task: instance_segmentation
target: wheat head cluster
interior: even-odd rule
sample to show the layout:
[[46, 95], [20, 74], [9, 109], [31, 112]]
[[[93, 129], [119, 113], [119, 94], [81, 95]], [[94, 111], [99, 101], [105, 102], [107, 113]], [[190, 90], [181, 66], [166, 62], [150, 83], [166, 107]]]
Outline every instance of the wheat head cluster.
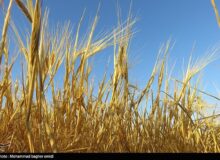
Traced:
[[[53, 33], [48, 23], [48, 10], [42, 11], [42, 0], [10, 0], [8, 6], [2, 7], [4, 22], [1, 29], [0, 56], [0, 152], [98, 152], [220, 152], [220, 128], [215, 120], [219, 116], [215, 114], [205, 117], [202, 111], [208, 104], [201, 97], [205, 94], [214, 98], [219, 98], [198, 89], [199, 79], [195, 84], [191, 82], [207, 65], [216, 59], [219, 49], [215, 48], [206, 55], [194, 63], [190, 60], [183, 78], [179, 80], [172, 77], [167, 68], [167, 59], [172, 45], [171, 41], [164, 43], [159, 51], [153, 70], [145, 72], [152, 72], [143, 89], [129, 82], [128, 51], [131, 38], [134, 34], [133, 27], [137, 20], [130, 13], [125, 23], [118, 19], [118, 25], [113, 30], [102, 35], [95, 39], [95, 30], [99, 17], [98, 10], [87, 34], [81, 36], [81, 26], [85, 16], [84, 12], [74, 32], [71, 29], [70, 23], [57, 27]], [[105, 73], [97, 88], [91, 81], [90, 76], [93, 69], [89, 59], [97, 54], [101, 54], [106, 47], [113, 47], [114, 69], [109, 79]], [[12, 6], [17, 7], [28, 25], [30, 32], [19, 32], [19, 25], [12, 20]], [[21, 79], [12, 80], [14, 64], [19, 60], [18, 56], [22, 57], [24, 61], [20, 65], [19, 71]], [[20, 52], [15, 57], [10, 49], [11, 41], [15, 41]], [[56, 82], [55, 77], [62, 68], [64, 73], [63, 81]], [[63, 88], [57, 88], [55, 83], [62, 83]], [[157, 89], [152, 89], [154, 83]], [[51, 99], [46, 93], [51, 93]], [[99, 91], [95, 94], [94, 89]], [[11, 30], [12, 34], [7, 33]]]

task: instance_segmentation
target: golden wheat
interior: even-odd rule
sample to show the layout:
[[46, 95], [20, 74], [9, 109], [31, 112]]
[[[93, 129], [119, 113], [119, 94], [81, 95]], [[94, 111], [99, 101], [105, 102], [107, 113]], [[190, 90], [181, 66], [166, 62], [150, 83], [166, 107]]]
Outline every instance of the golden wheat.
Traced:
[[[202, 93], [218, 100], [219, 98], [199, 89], [199, 79], [194, 85], [191, 81], [210, 63], [216, 59], [218, 48], [211, 50], [209, 54], [194, 63], [190, 61], [182, 80], [175, 79], [167, 69], [167, 61], [171, 46], [171, 40], [164, 44], [160, 50], [150, 77], [143, 90], [129, 81], [128, 60], [128, 48], [133, 34], [132, 29], [137, 20], [130, 15], [124, 24], [119, 18], [118, 25], [112, 32], [108, 32], [94, 41], [94, 34], [98, 19], [98, 11], [90, 28], [89, 32], [81, 42], [80, 39], [80, 31], [85, 12], [83, 14], [73, 37], [69, 22], [63, 27], [57, 27], [54, 32], [50, 32], [51, 28], [48, 23], [48, 11], [41, 12], [41, 0], [32, 1], [28, 0], [24, 1], [18, 0], [14, 2], [10, 0], [5, 16], [1, 39], [0, 53], [1, 67], [5, 64], [5, 71], [1, 70], [0, 91], [0, 152], [219, 152], [220, 129], [215, 120], [220, 114], [215, 114], [205, 117], [201, 110], [207, 104], [202, 98]], [[106, 73], [99, 85], [97, 95], [94, 91], [94, 86], [89, 77], [92, 69], [89, 59], [110, 46], [114, 46], [114, 71], [111, 79], [107, 79]], [[20, 55], [24, 57], [25, 62], [21, 65], [21, 78], [14, 82], [11, 77], [13, 65], [16, 59], [8, 59], [9, 49], [8, 42], [12, 37], [7, 36], [8, 27], [12, 28], [19, 49]], [[26, 41], [22, 39], [18, 27], [10, 17], [12, 4], [17, 5], [30, 23], [31, 34], [25, 33]], [[57, 83], [55, 78], [64, 63], [64, 80], [58, 83], [62, 83], [63, 89], [56, 88]], [[48, 97], [47, 92], [51, 92], [52, 98]], [[155, 84], [158, 90], [153, 89]], [[216, 10], [214, 0], [212, 2]]]

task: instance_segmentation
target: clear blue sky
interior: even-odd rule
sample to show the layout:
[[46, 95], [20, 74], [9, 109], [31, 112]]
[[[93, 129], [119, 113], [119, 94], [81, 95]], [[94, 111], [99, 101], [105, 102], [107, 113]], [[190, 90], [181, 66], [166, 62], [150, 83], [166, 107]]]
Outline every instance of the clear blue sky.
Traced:
[[[137, 32], [132, 39], [129, 54], [131, 67], [130, 74], [130, 79], [134, 82], [138, 83], [141, 87], [144, 87], [154, 64], [160, 45], [171, 37], [174, 42], [175, 40], [175, 45], [170, 55], [169, 62], [170, 66], [176, 61], [176, 66], [173, 74], [181, 79], [183, 59], [186, 63], [188, 59], [194, 43], [195, 45], [195, 50], [192, 57], [196, 58], [201, 57], [208, 49], [214, 45], [220, 44], [220, 29], [217, 24], [214, 12], [210, 0], [133, 0], [132, 11], [133, 15], [138, 18], [138, 20], [134, 28]], [[47, 6], [50, 10], [49, 19], [50, 24], [53, 25], [70, 20], [73, 27], [77, 25], [84, 9], [86, 8], [85, 19], [82, 29], [82, 33], [92, 21], [97, 10], [98, 5], [101, 1], [100, 17], [96, 31], [96, 33], [106, 31], [110, 31], [117, 23], [117, 18], [116, 14], [117, 8], [117, 0], [44, 0], [43, 7]], [[220, 89], [220, 59], [219, 59], [208, 66], [203, 72], [203, 81], [204, 89], [211, 93], [216, 95], [217, 93], [213, 85], [213, 82]], [[94, 69], [96, 71], [93, 75], [99, 78], [103, 75], [106, 64], [109, 58], [113, 57], [113, 49], [108, 49], [95, 57], [94, 58]], [[122, 19], [125, 20], [128, 13], [131, 1], [129, 0], [118, 0], [118, 2], [122, 12]], [[13, 8], [13, 9], [17, 23], [27, 24], [25, 22], [17, 11], [16, 7]], [[215, 0], [220, 10], [220, 0]], [[109, 71], [112, 71], [112, 67], [110, 62]], [[2, 22], [0, 19], [0, 27], [2, 26]]]
[[[134, 27], [137, 32], [132, 39], [129, 54], [131, 67], [130, 74], [130, 79], [135, 82], [139, 83], [143, 87], [147, 80], [156, 58], [160, 45], [171, 37], [175, 44], [174, 48], [171, 53], [169, 61], [170, 65], [176, 60], [176, 68], [173, 75], [180, 76], [182, 75], [182, 69], [183, 59], [186, 63], [188, 59], [194, 43], [195, 45], [195, 51], [192, 56], [195, 58], [201, 57], [211, 47], [219, 43], [220, 37], [220, 29], [218, 27], [213, 9], [209, 0], [133, 0], [132, 5], [132, 14], [139, 19]], [[96, 32], [109, 30], [118, 23], [116, 14], [117, 8], [117, 0], [67, 0], [63, 1], [59, 0], [46, 0], [43, 4], [50, 9], [50, 20], [51, 24], [70, 20], [72, 24], [77, 24], [84, 9], [86, 8], [86, 18], [84, 24], [85, 28], [95, 15], [99, 2], [101, 2], [100, 18]], [[214, 94], [218, 94], [214, 88], [213, 83], [220, 88], [220, 74], [218, 74], [220, 70], [220, 60], [219, 60], [209, 65], [203, 72], [203, 79], [204, 89]], [[98, 77], [103, 75], [104, 69], [103, 69], [110, 55], [112, 59], [112, 50], [107, 50], [94, 58], [95, 63], [94, 68], [96, 71], [95, 75]], [[125, 20], [129, 10], [131, 0], [119, 0], [118, 2], [122, 12], [122, 18]], [[216, 0], [217, 5], [220, 7], [220, 1]], [[133, 60], [137, 61], [134, 64]]]

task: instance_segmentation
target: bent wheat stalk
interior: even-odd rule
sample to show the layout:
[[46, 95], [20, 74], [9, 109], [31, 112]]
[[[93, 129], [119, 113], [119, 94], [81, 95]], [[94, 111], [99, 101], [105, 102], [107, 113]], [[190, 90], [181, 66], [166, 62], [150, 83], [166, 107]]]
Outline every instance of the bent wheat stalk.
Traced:
[[27, 107], [27, 112], [26, 125], [28, 133], [28, 137], [30, 149], [31, 152], [34, 152], [33, 144], [31, 136], [30, 120], [31, 110], [32, 100], [33, 96], [34, 88], [36, 73], [37, 66], [36, 61], [37, 63], [36, 58], [38, 53], [40, 36], [41, 17], [40, 4], [40, 0], [36, 0], [34, 15], [34, 17], [32, 25], [32, 31], [30, 45], [30, 49], [28, 65], [29, 73], [28, 82], [28, 86], [29, 90], [28, 91]]

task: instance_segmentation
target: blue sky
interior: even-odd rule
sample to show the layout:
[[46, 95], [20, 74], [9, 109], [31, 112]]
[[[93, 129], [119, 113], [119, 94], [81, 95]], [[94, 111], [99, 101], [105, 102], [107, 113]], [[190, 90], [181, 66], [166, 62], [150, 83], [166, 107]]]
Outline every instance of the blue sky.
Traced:
[[[169, 62], [170, 67], [176, 61], [176, 66], [174, 70], [174, 76], [181, 78], [183, 61], [187, 62], [194, 44], [195, 44], [195, 50], [193, 53], [193, 58], [195, 59], [204, 55], [209, 48], [219, 44], [220, 36], [220, 29], [217, 24], [214, 12], [210, 2], [210, 0], [161, 0], [133, 0], [132, 5], [132, 13], [138, 20], [133, 30], [137, 31], [132, 39], [129, 54], [131, 67], [130, 74], [130, 79], [143, 87], [148, 79], [156, 58], [160, 45], [170, 38], [175, 41], [175, 45], [170, 55]], [[86, 16], [82, 30], [86, 28], [90, 21], [91, 24], [99, 3], [101, 2], [100, 17], [98, 25], [96, 29], [97, 33], [100, 31], [110, 31], [117, 23], [117, 17], [116, 13], [117, 9], [117, 3], [119, 4], [122, 14], [122, 19], [126, 19], [129, 9], [131, 1], [129, 0], [77, 0], [67, 0], [61, 2], [60, 0], [47, 0], [43, 2], [50, 10], [50, 23], [53, 24], [70, 20], [73, 25], [77, 25], [77, 24], [84, 9], [86, 8]], [[209, 65], [203, 72], [202, 82], [204, 89], [214, 94], [218, 94], [214, 88], [213, 83], [220, 88], [219, 84], [220, 80], [219, 72], [220, 66], [220, 60], [218, 60]], [[107, 50], [93, 58], [95, 62], [94, 68], [96, 77], [100, 77], [104, 72], [104, 67], [109, 57], [112, 58], [113, 50]], [[217, 5], [220, 4], [219, 0], [216, 0]], [[109, 66], [109, 70], [111, 71], [111, 66]]]
[[[160, 45], [170, 38], [175, 41], [175, 45], [171, 53], [168, 61], [170, 67], [175, 61], [176, 65], [174, 70], [174, 74], [177, 78], [181, 79], [183, 60], [187, 62], [194, 44], [195, 44], [195, 50], [193, 53], [193, 58], [195, 59], [204, 55], [209, 48], [215, 45], [220, 45], [220, 29], [217, 24], [214, 12], [210, 0], [138, 0], [133, 0], [132, 5], [132, 13], [138, 20], [134, 28], [136, 32], [132, 39], [129, 54], [129, 62], [131, 66], [130, 73], [130, 80], [133, 82], [139, 84], [142, 88], [146, 84], [155, 61]], [[117, 9], [117, 3], [119, 4], [122, 14], [122, 19], [125, 20], [128, 13], [131, 1], [129, 0], [56, 0], [43, 0], [43, 6], [49, 8], [49, 22], [51, 26], [55, 26], [58, 23], [63, 23], [69, 19], [74, 28], [77, 25], [84, 10], [86, 8], [85, 18], [82, 29], [82, 35], [91, 23], [96, 13], [99, 4], [101, 1], [101, 6], [99, 14], [100, 18], [96, 30], [96, 34], [105, 31], [111, 31], [111, 29], [117, 25], [117, 17], [116, 13]], [[213, 84], [215, 84], [220, 90], [220, 73], [220, 59], [219, 59], [208, 66], [203, 72], [202, 85], [203, 83], [203, 89], [215, 95], [217, 94]], [[113, 51], [112, 49], [108, 49], [93, 58], [95, 72], [93, 72], [93, 76], [98, 79], [102, 79], [106, 64], [106, 63], [110, 57], [110, 63], [107, 71], [111, 72], [113, 67], [112, 65]], [[18, 25], [29, 25], [18, 11], [16, 7], [13, 7], [13, 16]], [[220, 10], [220, 0], [215, 0]], [[2, 20], [0, 20], [0, 27], [2, 27]], [[21, 74], [15, 70], [15, 71], [16, 74]], [[58, 75], [58, 80], [62, 76]], [[58, 74], [62, 74], [61, 70]]]

